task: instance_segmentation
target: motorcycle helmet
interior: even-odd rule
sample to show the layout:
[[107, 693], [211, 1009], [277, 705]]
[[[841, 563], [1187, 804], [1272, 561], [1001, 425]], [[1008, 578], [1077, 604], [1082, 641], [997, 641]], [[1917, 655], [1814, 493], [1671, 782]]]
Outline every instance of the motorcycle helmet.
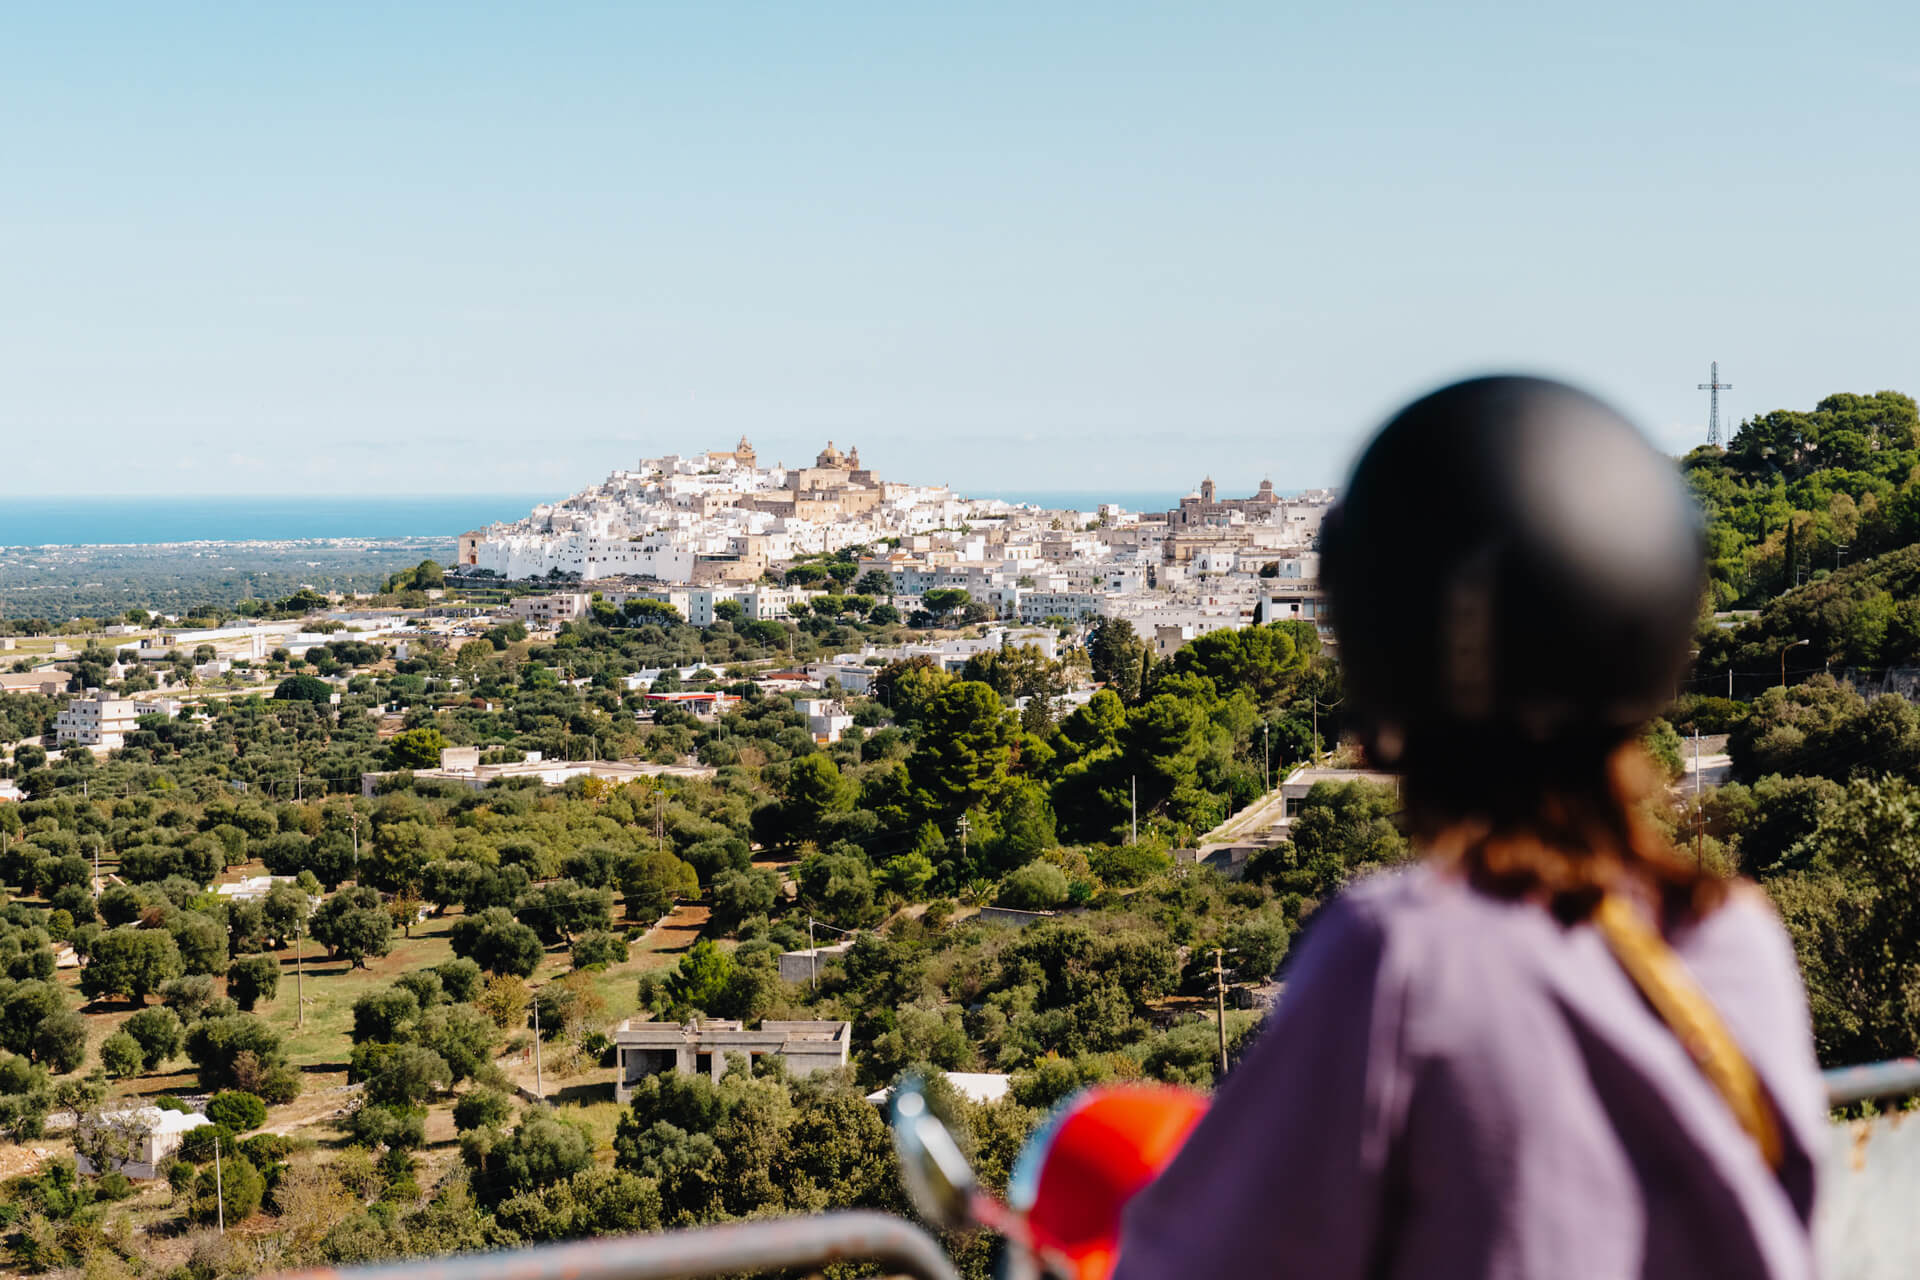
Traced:
[[1368, 445], [1322, 530], [1322, 573], [1356, 730], [1375, 763], [1394, 768], [1411, 747], [1435, 756], [1467, 743], [1520, 741], [1547, 750], [1576, 743], [1604, 749], [1627, 738], [1671, 699], [1686, 664], [1705, 579], [1703, 523], [1675, 465], [1610, 405], [1570, 386], [1534, 377], [1500, 376], [1461, 381], [1419, 399], [1392, 418]]

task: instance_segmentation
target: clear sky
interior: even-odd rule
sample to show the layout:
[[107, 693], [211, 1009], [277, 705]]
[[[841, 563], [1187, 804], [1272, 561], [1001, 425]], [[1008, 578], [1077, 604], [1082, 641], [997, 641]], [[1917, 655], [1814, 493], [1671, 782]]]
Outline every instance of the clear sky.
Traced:
[[885, 475], [971, 488], [1169, 490], [1214, 473], [1227, 491], [1336, 483], [1368, 429], [1411, 394], [1462, 373], [1511, 368], [1571, 376], [1617, 400], [1676, 452], [1704, 434], [1706, 366], [1718, 358], [1735, 414], [1803, 406], [1834, 390], [1920, 389], [1920, 6], [1892, 4], [1049, 4], [566, 4], [16, 4], [0, 22], [0, 493], [571, 491], [644, 454], [729, 446], [745, 432], [766, 459], [810, 457], [829, 436]]

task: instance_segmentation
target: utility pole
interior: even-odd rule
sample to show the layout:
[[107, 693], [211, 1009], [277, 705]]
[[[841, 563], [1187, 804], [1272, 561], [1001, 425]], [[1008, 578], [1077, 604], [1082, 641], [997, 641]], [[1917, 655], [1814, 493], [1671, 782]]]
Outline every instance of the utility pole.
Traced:
[[1694, 788], [1696, 839], [1695, 838], [1697, 868], [1703, 864], [1703, 817], [1701, 809], [1701, 788], [1702, 784], [1700, 746], [1700, 731], [1696, 723], [1694, 734]]
[[1271, 791], [1270, 760], [1270, 723], [1263, 721], [1263, 786], [1266, 791]]
[[297, 1027], [304, 1027], [304, 987], [302, 922], [296, 921], [296, 943]]
[[810, 963], [810, 989], [817, 993], [817, 947], [814, 934], [814, 919], [810, 914], [807, 920], [808, 936], [808, 944]]
[[1718, 408], [1718, 394], [1720, 390], [1732, 389], [1732, 384], [1719, 382], [1717, 361], [1712, 361], [1710, 367], [1710, 382], [1705, 384], [1697, 384], [1697, 389], [1710, 390], [1710, 413], [1707, 443], [1711, 446], [1720, 446], [1722, 442]]
[[358, 817], [357, 810], [350, 810], [353, 844], [353, 868], [356, 887], [358, 884]]
[[533, 1045], [533, 1053], [536, 1070], [536, 1097], [543, 1101], [544, 1095], [541, 1060], [540, 1027], [537, 992], [533, 1001], [533, 1026], [535, 1034]]
[[1215, 947], [1216, 1002], [1217, 1006], [1219, 1061], [1221, 1079], [1223, 1079], [1228, 1070], [1227, 1043], [1225, 1027], [1224, 984], [1222, 957], [1222, 949]]
[[956, 824], [962, 847], [962, 860], [964, 864], [967, 854], [967, 838], [970, 831], [971, 824], [967, 815], [963, 813]]
[[224, 1203], [223, 1180], [220, 1145], [219, 1139], [216, 1130], [215, 1145], [216, 1167], [216, 1190], [219, 1233], [224, 1236], [225, 1232], [224, 1217]]
[[1137, 775], [1132, 775], [1130, 779], [1130, 844], [1137, 843]]

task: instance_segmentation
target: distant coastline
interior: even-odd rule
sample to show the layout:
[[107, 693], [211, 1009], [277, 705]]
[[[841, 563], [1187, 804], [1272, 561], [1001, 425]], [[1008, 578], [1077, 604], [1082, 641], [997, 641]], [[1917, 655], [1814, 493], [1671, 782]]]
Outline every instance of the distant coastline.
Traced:
[[[405, 496], [291, 495], [188, 497], [118, 496], [0, 496], [0, 547], [156, 545], [201, 542], [272, 542], [329, 539], [446, 538], [495, 522], [521, 519], [537, 505], [562, 500], [564, 493]], [[1186, 490], [1153, 492], [1057, 489], [966, 491], [963, 496], [1090, 512], [1105, 502], [1137, 511], [1164, 511], [1176, 506]]]
[[538, 502], [553, 501], [552, 495], [479, 495], [391, 496], [127, 497], [0, 497], [0, 546], [146, 545], [195, 542], [244, 542], [319, 539], [452, 538], [463, 532], [491, 522], [521, 518]]

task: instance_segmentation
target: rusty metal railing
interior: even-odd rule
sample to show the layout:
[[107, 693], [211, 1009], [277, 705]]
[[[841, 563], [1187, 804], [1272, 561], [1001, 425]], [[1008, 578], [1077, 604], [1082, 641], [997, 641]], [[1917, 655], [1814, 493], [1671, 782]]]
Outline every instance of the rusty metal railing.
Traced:
[[656, 1234], [600, 1238], [486, 1254], [466, 1254], [339, 1269], [318, 1269], [282, 1277], [287, 1280], [559, 1280], [683, 1280], [754, 1272], [816, 1268], [837, 1262], [866, 1261], [918, 1280], [960, 1280], [957, 1272], [937, 1241], [925, 1230], [901, 1218], [876, 1212], [852, 1211], [789, 1219], [771, 1219]]

